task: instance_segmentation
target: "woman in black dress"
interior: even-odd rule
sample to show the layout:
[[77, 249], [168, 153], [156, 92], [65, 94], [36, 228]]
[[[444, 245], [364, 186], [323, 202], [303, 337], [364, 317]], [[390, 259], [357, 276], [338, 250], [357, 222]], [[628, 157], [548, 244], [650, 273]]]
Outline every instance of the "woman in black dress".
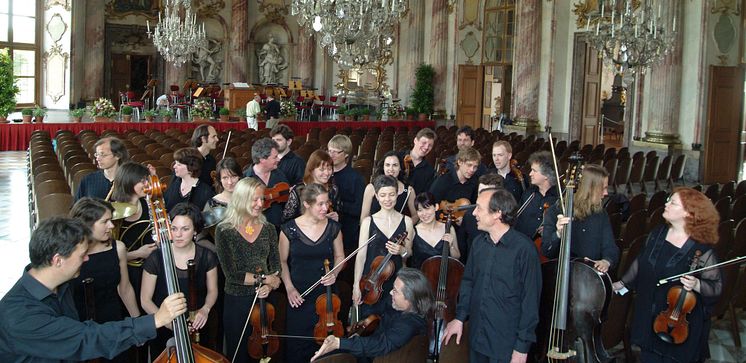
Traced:
[[[414, 202], [414, 189], [410, 186], [404, 183], [405, 178], [404, 163], [400, 155], [393, 150], [385, 154], [374, 171], [373, 180], [382, 175], [387, 175], [397, 179], [397, 197], [395, 206], [395, 210], [400, 213], [410, 216], [414, 224], [417, 223], [418, 219]], [[362, 220], [366, 217], [374, 213], [378, 212], [381, 208], [380, 204], [375, 196], [376, 192], [372, 182], [366, 186], [364, 193], [360, 218]]]
[[[656, 287], [657, 282], [661, 279], [689, 271], [696, 252], [702, 253], [697, 262], [699, 267], [711, 266], [718, 262], [712, 247], [718, 240], [719, 215], [710, 200], [703, 194], [691, 188], [677, 188], [666, 204], [663, 216], [667, 223], [652, 230], [643, 249], [619, 282], [614, 282], [613, 287], [617, 292], [626, 293], [626, 288], [635, 291], [634, 312], [631, 329], [631, 342], [641, 348], [640, 360], [644, 363], [655, 362], [676, 363], [702, 362], [709, 357], [708, 340], [710, 324], [710, 311], [720, 296], [722, 289], [722, 279], [719, 269], [714, 269], [691, 276], [685, 276], [671, 283]], [[686, 318], [689, 323], [689, 331], [687, 339], [681, 344], [668, 343], [657, 336], [653, 329], [653, 322], [660, 312], [667, 309], [667, 294], [670, 288], [680, 284], [686, 290], [694, 293], [697, 299], [695, 307]]]
[[306, 166], [302, 182], [291, 187], [287, 202], [284, 208], [282, 218], [283, 223], [302, 215], [302, 201], [301, 194], [304, 187], [311, 183], [322, 184], [328, 191], [330, 209], [326, 212], [326, 217], [339, 222], [338, 207], [338, 189], [331, 179], [333, 171], [333, 164], [332, 159], [326, 151], [320, 150], [315, 150], [309, 157]]
[[194, 204], [200, 211], [204, 208], [206, 203], [214, 196], [214, 191], [210, 186], [199, 179], [204, 159], [200, 152], [195, 148], [183, 148], [174, 152], [174, 164], [173, 162], [174, 177], [164, 193], [164, 198], [167, 210], [171, 210], [177, 203], [188, 202]]
[[429, 257], [441, 255], [444, 241], [449, 242], [449, 255], [457, 259], [461, 256], [456, 238], [455, 229], [451, 226], [449, 231], [445, 231], [446, 224], [436, 219], [436, 212], [439, 204], [434, 201], [434, 196], [428, 192], [424, 192], [417, 195], [414, 202], [419, 218], [419, 222], [414, 229], [415, 233], [412, 246], [413, 254], [410, 266], [419, 269], [424, 261]]
[[[193, 205], [186, 203], [179, 203], [169, 213], [171, 220], [172, 250], [179, 288], [187, 298], [191, 297], [188, 275], [188, 262], [193, 261], [195, 265], [195, 274], [196, 302], [187, 302], [197, 307], [194, 318], [190, 323], [192, 328], [198, 331], [205, 325], [218, 296], [218, 281], [217, 256], [212, 251], [195, 243], [196, 237], [202, 229], [203, 221], [200, 211]], [[165, 274], [162, 258], [162, 250], [158, 249], [148, 257], [143, 266], [142, 284], [140, 298], [143, 309], [148, 313], [155, 313], [164, 299], [168, 296]], [[155, 358], [164, 350], [166, 341], [174, 334], [166, 327], [158, 329], [158, 337], [150, 342], [150, 349], [151, 357]], [[204, 341], [207, 337], [201, 335], [200, 340]]]
[[[306, 185], [300, 196], [304, 211], [302, 215], [284, 224], [279, 237], [279, 248], [282, 267], [282, 279], [285, 286], [290, 307], [287, 311], [286, 333], [290, 335], [305, 336], [313, 336], [315, 324], [319, 321], [315, 310], [316, 298], [326, 292], [326, 287], [335, 283], [338, 271], [323, 279], [321, 284], [313, 290], [304, 299], [300, 295], [325, 274], [323, 261], [328, 260], [333, 267], [344, 259], [342, 236], [340, 232], [341, 227], [339, 223], [327, 217], [329, 199], [327, 189], [321, 184], [312, 183]], [[315, 342], [302, 340], [286, 345], [286, 362], [308, 362], [318, 346]]]
[[206, 204], [203, 210], [206, 212], [215, 208], [220, 207], [226, 208], [231, 198], [236, 185], [243, 175], [241, 167], [232, 157], [227, 157], [218, 162], [215, 173], [217, 180], [215, 180], [214, 187], [217, 194], [212, 197]]
[[[136, 317], [140, 315], [140, 311], [137, 305], [134, 291], [130, 283], [127, 270], [126, 249], [123, 243], [112, 239], [111, 234], [113, 227], [111, 220], [113, 209], [110, 203], [97, 199], [85, 197], [78, 200], [71, 210], [68, 216], [83, 221], [91, 230], [91, 237], [88, 253], [88, 261], [81, 266], [80, 275], [72, 281], [72, 285], [75, 290], [74, 297], [80, 320], [85, 321], [90, 317], [98, 323], [121, 320], [123, 316], [121, 309], [122, 302], [131, 316]], [[93, 311], [88, 311], [86, 304], [83, 280], [92, 279], [89, 286], [93, 289], [94, 303]], [[121, 354], [111, 361], [116, 362], [127, 362], [127, 352]], [[106, 362], [110, 360], [100, 359]]]
[[[395, 210], [398, 180], [390, 176], [382, 175], [374, 180], [375, 195], [382, 208], [380, 211], [362, 220], [359, 237], [359, 245], [363, 245], [370, 237], [375, 235], [374, 240], [369, 243], [367, 247], [361, 250], [356, 257], [352, 298], [353, 304], [359, 305], [360, 319], [372, 314], [381, 315], [385, 307], [390, 305], [390, 292], [393, 286], [394, 278], [389, 278], [382, 286], [382, 296], [374, 305], [362, 304], [361, 290], [359, 285], [362, 278], [369, 273], [373, 260], [379, 256], [385, 256], [388, 252], [393, 255], [390, 261], [394, 263], [396, 273], [403, 265], [403, 259], [411, 254], [412, 247], [413, 225], [411, 219]], [[397, 237], [401, 236], [404, 232], [408, 232], [403, 245], [395, 243]]]

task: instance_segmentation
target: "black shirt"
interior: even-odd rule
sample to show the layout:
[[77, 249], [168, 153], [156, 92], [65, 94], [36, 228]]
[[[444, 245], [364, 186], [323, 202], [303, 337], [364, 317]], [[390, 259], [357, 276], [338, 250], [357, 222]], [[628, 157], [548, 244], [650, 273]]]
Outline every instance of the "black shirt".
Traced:
[[380, 325], [372, 335], [365, 337], [360, 337], [344, 338], [340, 339], [340, 349], [348, 352], [357, 357], [379, 357], [399, 349], [408, 343], [411, 339], [417, 335], [424, 334], [426, 326], [424, 318], [412, 313], [394, 310], [389, 304], [381, 320]]
[[[429, 190], [435, 176], [435, 171], [432, 165], [428, 161], [423, 158], [420, 163], [415, 166], [410, 172], [407, 184], [412, 186], [415, 191], [415, 196], [418, 194]], [[410, 153], [408, 152], [401, 155], [402, 158]]]
[[164, 198], [166, 205], [166, 209], [170, 210], [179, 203], [186, 202], [190, 203], [196, 206], [199, 210], [203, 210], [205, 205], [215, 194], [212, 188], [200, 180], [195, 184], [186, 196], [181, 195], [180, 189], [182, 181], [181, 177], [173, 177], [171, 185], [169, 185], [164, 193]]
[[112, 182], [106, 178], [102, 169], [99, 169], [89, 174], [82, 178], [75, 196], [76, 201], [84, 197], [90, 197], [94, 198], [105, 199], [112, 187]]
[[[201, 169], [201, 173], [199, 177], [200, 181], [202, 182], [214, 190], [214, 185], [216, 181], [213, 180], [211, 172], [215, 171], [217, 162], [215, 158], [210, 154], [204, 157], [203, 164]], [[216, 176], [219, 182], [220, 177]]]
[[[512, 169], [509, 173], [504, 176], [503, 187], [511, 193], [515, 197], [516, 202], [520, 202], [524, 192], [527, 188], [526, 185], [527, 180], [523, 174], [523, 182], [520, 181]], [[488, 173], [492, 173], [499, 174], [499, 173], [493, 163], [487, 170]]]
[[[457, 157], [458, 153], [450, 156], [446, 160], [446, 168], [449, 172], [457, 169]], [[483, 163], [479, 162], [477, 169], [473, 177], [477, 179], [482, 175], [487, 174], [487, 167]]]
[[[263, 212], [268, 222], [273, 224], [276, 228], [276, 231], [279, 231], [280, 226], [282, 223], [282, 213], [286, 203], [272, 203], [270, 207]], [[269, 183], [266, 187], [271, 188], [280, 182], [288, 183], [287, 177], [285, 175], [280, 169], [276, 169], [270, 172]], [[244, 175], [246, 177], [252, 177], [263, 182], [260, 177], [255, 174], [253, 165], [245, 170]]]
[[80, 322], [74, 303], [71, 289], [68, 282], [59, 286], [56, 294], [48, 289], [26, 271], [13, 287], [0, 301], [0, 361], [4, 363], [19, 362], [51, 363], [81, 361], [101, 357], [112, 358], [133, 345], [141, 345], [156, 335], [154, 316], [150, 315], [101, 324], [90, 321]]
[[536, 340], [535, 330], [539, 320], [539, 304], [541, 285], [541, 270], [538, 253], [534, 244], [525, 236], [511, 228], [505, 233], [496, 245], [488, 234], [481, 235], [474, 240], [465, 269], [459, 292], [459, 299], [455, 318], [463, 322], [468, 319], [470, 323], [470, 349], [494, 359], [509, 361], [513, 350], [524, 353], [528, 352], [531, 346]]
[[438, 177], [432, 184], [429, 191], [435, 196], [435, 201], [440, 202], [444, 200], [452, 202], [461, 198], [465, 198], [472, 202], [476, 201], [476, 196], [478, 184], [476, 174], [462, 183], [459, 181], [456, 170], [452, 170], [447, 173]]
[[354, 250], [358, 244], [360, 220], [360, 215], [362, 207], [362, 202], [365, 185], [362, 176], [348, 164], [342, 169], [333, 173], [333, 183], [338, 187], [338, 205], [339, 221], [342, 225], [343, 242], [345, 247], [345, 251]]
[[306, 161], [304, 160], [292, 151], [289, 151], [286, 155], [281, 158], [278, 165], [278, 169], [282, 171], [288, 179], [288, 183], [292, 186], [297, 184], [303, 181], [303, 177], [305, 172]]
[[[585, 257], [595, 260], [605, 259], [610, 263], [612, 268], [618, 263], [620, 255], [619, 249], [615, 242], [608, 215], [603, 208], [600, 212], [594, 213], [581, 220], [573, 218], [571, 234], [571, 257]], [[556, 232], [557, 216], [562, 212], [556, 203], [547, 210], [544, 218], [541, 249], [544, 256], [551, 259], [559, 256], [560, 239]]]
[[519, 210], [525, 205], [525, 209], [516, 219], [514, 228], [528, 237], [533, 239], [543, 221], [545, 209], [555, 204], [558, 198], [557, 187], [553, 186], [549, 188], [544, 196], [541, 195], [537, 186], [532, 185], [523, 195], [518, 205]]
[[279, 118], [281, 107], [280, 103], [277, 100], [273, 99], [266, 104], [265, 109], [266, 114], [267, 118], [265, 119], [269, 120], [271, 118]]

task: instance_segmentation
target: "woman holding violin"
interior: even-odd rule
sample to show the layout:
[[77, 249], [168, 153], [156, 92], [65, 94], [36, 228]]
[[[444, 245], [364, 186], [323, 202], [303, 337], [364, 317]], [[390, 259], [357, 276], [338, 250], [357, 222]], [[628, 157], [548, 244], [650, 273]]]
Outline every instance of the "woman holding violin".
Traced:
[[[396, 151], [390, 151], [385, 154], [374, 171], [374, 179], [379, 175], [387, 175], [397, 179], [397, 198], [395, 208], [397, 212], [410, 216], [412, 219], [413, 223], [417, 224], [418, 218], [414, 202], [414, 189], [405, 183], [405, 169], [413, 167], [410, 165], [406, 165], [400, 156]], [[366, 187], [364, 192], [361, 213], [361, 220], [370, 215], [379, 211], [381, 207], [376, 198], [373, 183], [369, 183]]]
[[[279, 248], [282, 267], [282, 279], [285, 286], [290, 307], [287, 311], [286, 335], [311, 336], [314, 332], [314, 327], [321, 318], [315, 314], [315, 307], [319, 302], [316, 298], [325, 297], [326, 287], [333, 285], [336, 279], [336, 273], [332, 273], [327, 277], [321, 280], [321, 284], [304, 297], [300, 295], [325, 274], [324, 260], [333, 261], [334, 266], [344, 259], [342, 236], [340, 232], [341, 227], [339, 223], [327, 217], [329, 197], [327, 189], [321, 184], [311, 183], [306, 185], [300, 195], [304, 211], [302, 215], [284, 224], [281, 228], [279, 239]], [[285, 360], [289, 362], [308, 362], [318, 346], [314, 341], [299, 340], [287, 345]], [[331, 317], [320, 321], [336, 321], [342, 330], [341, 323], [337, 317]], [[324, 312], [327, 305], [324, 298], [321, 308]]]
[[[356, 257], [352, 298], [355, 305], [359, 305], [366, 301], [360, 308], [360, 316], [364, 317], [374, 314], [381, 315], [384, 307], [390, 304], [389, 293], [394, 285], [392, 275], [402, 267], [403, 259], [411, 254], [412, 244], [413, 226], [410, 218], [399, 213], [395, 208], [397, 197], [397, 180], [391, 176], [381, 175], [376, 178], [374, 182], [375, 196], [381, 206], [381, 210], [361, 221], [359, 244], [363, 245], [371, 237], [375, 235], [374, 239], [363, 249], [358, 253]], [[360, 285], [363, 280], [379, 287], [380, 295], [372, 291], [362, 292]], [[382, 270], [379, 265], [388, 265], [391, 264], [391, 274], [377, 273]], [[403, 244], [396, 243], [396, 239], [403, 239]]]
[[[72, 280], [75, 304], [82, 322], [91, 318], [98, 323], [122, 320], [123, 316], [121, 309], [122, 302], [131, 317], [140, 317], [140, 311], [137, 305], [134, 290], [130, 283], [127, 269], [126, 248], [123, 243], [112, 239], [111, 234], [113, 227], [111, 220], [114, 209], [109, 202], [85, 197], [77, 201], [69, 213], [70, 217], [81, 221], [90, 228], [91, 232], [88, 248], [88, 261], [81, 266], [79, 276]], [[86, 303], [84, 281], [90, 278], [94, 279], [90, 283], [92, 288], [94, 305], [89, 307]], [[111, 360], [113, 362], [127, 362], [127, 354], [123, 353]], [[110, 360], [100, 359], [103, 363]]]
[[[218, 258], [226, 278], [224, 292], [224, 326], [226, 349], [226, 356], [231, 357], [236, 354], [235, 362], [249, 362], [247, 343], [250, 331], [246, 331], [243, 340], [239, 341], [255, 295], [262, 299], [267, 297], [271, 291], [280, 286], [280, 264], [277, 234], [274, 226], [268, 222], [262, 213], [264, 202], [264, 185], [261, 180], [254, 178], [245, 178], [238, 181], [224, 219], [218, 226], [215, 235]], [[254, 285], [260, 278], [257, 274], [258, 268], [265, 276], [262, 286], [257, 289]]]
[[326, 151], [320, 150], [316, 150], [309, 156], [303, 177], [302, 182], [291, 187], [287, 202], [284, 208], [282, 217], [283, 223], [291, 220], [299, 216], [303, 213], [302, 207], [303, 203], [301, 196], [304, 187], [313, 183], [323, 185], [328, 191], [328, 200], [330, 209], [327, 210], [326, 217], [339, 223], [339, 216], [337, 212], [338, 206], [338, 189], [331, 179], [333, 171], [333, 162], [331, 157]]
[[[171, 222], [172, 252], [180, 289], [187, 298], [187, 304], [193, 317], [190, 322], [193, 330], [198, 331], [205, 326], [211, 310], [214, 306], [218, 296], [218, 263], [216, 254], [195, 242], [196, 237], [200, 233], [203, 226], [203, 218], [196, 206], [186, 203], [179, 203], [169, 211]], [[143, 265], [142, 285], [140, 295], [141, 304], [147, 313], [155, 313], [168, 294], [164, 267], [162, 261], [161, 248], [148, 257]], [[169, 329], [160, 328], [156, 338], [150, 342], [151, 359], [155, 359], [164, 350], [166, 342], [173, 334]], [[189, 274], [189, 269], [193, 267], [194, 285], [190, 285]], [[205, 336], [201, 332], [200, 341], [206, 341]]]
[[[593, 164], [585, 164], [582, 170], [580, 181], [574, 196], [571, 257], [588, 259], [598, 271], [606, 273], [618, 263], [620, 255], [619, 249], [615, 242], [609, 217], [602, 205], [603, 198], [608, 195], [608, 172], [601, 166]], [[544, 217], [541, 250], [541, 255], [551, 259], [559, 256], [561, 232], [570, 220], [561, 214], [561, 207], [556, 203], [549, 207]]]
[[[684, 276], [672, 283], [655, 286], [660, 279], [687, 272], [695, 268], [711, 266], [718, 262], [712, 247], [718, 240], [719, 215], [710, 200], [703, 194], [691, 188], [676, 188], [666, 204], [663, 216], [667, 224], [655, 228], [650, 233], [644, 248], [621, 279], [613, 284], [613, 289], [619, 293], [626, 293], [626, 288], [636, 291], [631, 331], [631, 341], [641, 348], [641, 362], [676, 362], [683, 363], [703, 361], [709, 357], [708, 340], [710, 324], [710, 310], [717, 301], [722, 291], [722, 281], [720, 270], [716, 268], [694, 275]], [[679, 299], [691, 299], [693, 294], [695, 303], [688, 315], [678, 316], [678, 321], [688, 321], [688, 334], [681, 334], [686, 330], [680, 325], [663, 323], [664, 331], [654, 331], [654, 321], [671, 318], [659, 313], [675, 308]], [[685, 339], [679, 344], [666, 342], [663, 338], [673, 334]]]
[[410, 266], [419, 269], [423, 262], [430, 257], [435, 256], [440, 256], [443, 248], [442, 244], [447, 242], [450, 246], [449, 255], [457, 259], [461, 257], [456, 237], [455, 230], [451, 225], [449, 230], [446, 230], [446, 223], [436, 220], [436, 213], [439, 209], [439, 204], [435, 202], [433, 195], [428, 192], [424, 192], [417, 195], [414, 202], [420, 222], [414, 228], [415, 233], [412, 244], [413, 254]]

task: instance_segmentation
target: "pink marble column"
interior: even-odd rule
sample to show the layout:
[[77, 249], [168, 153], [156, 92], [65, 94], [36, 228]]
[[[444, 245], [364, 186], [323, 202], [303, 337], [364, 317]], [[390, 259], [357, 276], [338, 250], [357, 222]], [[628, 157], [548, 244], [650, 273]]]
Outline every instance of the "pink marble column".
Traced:
[[104, 60], [105, 46], [104, 42], [105, 24], [104, 0], [88, 0], [85, 4], [86, 8], [84, 57], [85, 63], [84, 71], [83, 98], [86, 100], [91, 100], [105, 96], [103, 91], [104, 81]]
[[[649, 80], [650, 92], [649, 96], [646, 100], [649, 104], [647, 115], [647, 130], [645, 134], [644, 141], [657, 143], [672, 144], [680, 143], [678, 132], [681, 99], [682, 65], [683, 32], [678, 31], [675, 36], [673, 48], [662, 60], [651, 67]], [[678, 7], [675, 2], [661, 2], [667, 7], [666, 12], [670, 14], [677, 13]], [[681, 21], [682, 17], [678, 16], [676, 20]], [[684, 29], [683, 25], [680, 29]]]
[[290, 72], [290, 74], [297, 74], [301, 79], [303, 87], [314, 87], [315, 52], [316, 46], [315, 40], [313, 32], [304, 27], [299, 28], [298, 41], [295, 52], [295, 62], [296, 72]]
[[407, 37], [406, 42], [399, 41], [399, 59], [406, 59], [406, 63], [402, 62], [399, 69], [398, 96], [402, 101], [402, 105], [408, 105], [412, 102], [408, 99], [415, 85], [415, 69], [424, 61], [424, 16], [425, 8], [423, 0], [409, 0], [409, 11], [407, 17], [402, 23], [406, 24], [405, 31], [400, 32], [401, 35], [406, 31]]
[[246, 59], [248, 55], [248, 0], [233, 0], [231, 12], [231, 24], [229, 66], [228, 78], [224, 81], [229, 82], [250, 82], [248, 71], [248, 63]]
[[516, 20], [514, 34], [513, 83], [512, 117], [516, 122], [517, 126], [537, 127], [538, 119], [538, 103], [539, 89], [541, 33], [540, 21], [541, 17], [541, 5], [539, 0], [522, 0], [516, 2]]
[[434, 110], [437, 111], [445, 112], [446, 86], [447, 51], [448, 33], [448, 12], [446, 0], [434, 0], [432, 6], [432, 17], [430, 41], [430, 48], [431, 46], [429, 61], [435, 71], [434, 88]]

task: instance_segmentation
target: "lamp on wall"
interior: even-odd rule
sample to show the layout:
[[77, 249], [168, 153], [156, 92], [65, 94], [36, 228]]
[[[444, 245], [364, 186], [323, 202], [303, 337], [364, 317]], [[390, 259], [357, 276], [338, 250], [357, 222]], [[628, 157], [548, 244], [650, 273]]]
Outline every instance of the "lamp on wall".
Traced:
[[[199, 48], [207, 46], [207, 41], [204, 23], [199, 27], [196, 22], [196, 14], [192, 13], [190, 0], [165, 0], [163, 15], [159, 12], [159, 20], [151, 34], [149, 20], [147, 23], [147, 32], [148, 38], [152, 38], [155, 46], [166, 61], [172, 62], [177, 68], [192, 58], [192, 53], [196, 52]], [[180, 14], [185, 14], [182, 20]]]
[[634, 73], [638, 71], [643, 72], [653, 64], [659, 61], [673, 49], [677, 28], [676, 12], [678, 8], [678, 1], [660, 0], [598, 0], [598, 8], [578, 16], [586, 16], [585, 28], [589, 35], [589, 41], [592, 47], [596, 48], [607, 62], [615, 67], [618, 73], [622, 73], [628, 70]]
[[317, 35], [318, 43], [342, 67], [346, 69], [365, 66], [391, 56], [390, 46], [394, 40], [392, 35], [395, 26], [407, 9], [407, 0], [293, 0], [291, 7], [291, 14], [297, 17], [299, 25], [313, 31]]

